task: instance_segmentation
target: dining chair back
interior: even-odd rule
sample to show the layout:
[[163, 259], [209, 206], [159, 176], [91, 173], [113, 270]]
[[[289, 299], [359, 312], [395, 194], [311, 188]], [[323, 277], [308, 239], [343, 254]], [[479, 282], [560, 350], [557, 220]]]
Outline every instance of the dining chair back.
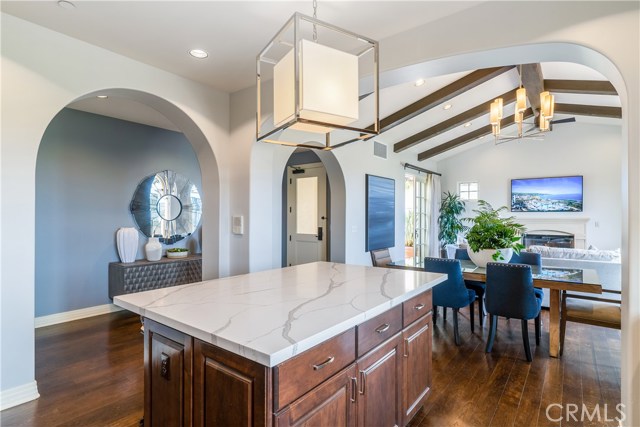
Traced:
[[509, 263], [514, 264], [525, 264], [535, 266], [542, 266], [541, 255], [542, 254], [524, 251], [520, 251], [520, 253], [518, 254], [514, 252], [511, 259], [510, 259]]
[[460, 345], [458, 326], [458, 310], [463, 307], [470, 306], [470, 317], [471, 331], [474, 332], [474, 314], [473, 303], [476, 297], [475, 292], [466, 288], [464, 283], [460, 261], [454, 259], [436, 258], [426, 257], [424, 260], [424, 267], [425, 271], [447, 274], [447, 279], [443, 282], [433, 288], [433, 306], [448, 307], [453, 308], [454, 314], [454, 337], [456, 345]]
[[[485, 314], [484, 305], [484, 295], [486, 286], [484, 282], [480, 281], [470, 280], [465, 280], [465, 285], [468, 289], [472, 289], [476, 294], [478, 302], [478, 314], [479, 324], [482, 324], [483, 319]], [[470, 260], [468, 253], [466, 248], [457, 248], [455, 254], [455, 259], [462, 260]]]
[[387, 247], [386, 249], [372, 250], [370, 253], [372, 261], [372, 265], [375, 267], [385, 267], [388, 263], [392, 262], [389, 250]]
[[536, 319], [536, 343], [539, 344], [540, 336], [540, 314], [542, 297], [534, 291], [531, 265], [502, 263], [488, 263], [486, 270], [486, 286], [485, 299], [486, 309], [490, 316], [490, 333], [485, 352], [491, 352], [496, 333], [498, 316], [510, 318], [521, 319], [523, 340], [526, 355], [528, 362], [532, 360], [528, 336], [528, 319]]

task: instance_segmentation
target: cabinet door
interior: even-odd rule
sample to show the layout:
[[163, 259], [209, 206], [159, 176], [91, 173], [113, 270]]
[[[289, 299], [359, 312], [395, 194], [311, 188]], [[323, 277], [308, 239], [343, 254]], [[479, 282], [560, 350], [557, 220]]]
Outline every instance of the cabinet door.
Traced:
[[295, 401], [274, 417], [275, 427], [312, 426], [354, 427], [356, 423], [356, 403], [357, 389], [355, 364], [336, 374], [319, 386]]
[[145, 406], [144, 415], [145, 425], [154, 426], [191, 426], [191, 389], [192, 367], [192, 337], [147, 319], [145, 319]]
[[271, 416], [271, 406], [269, 389], [271, 385], [269, 368], [220, 348], [196, 339], [194, 345], [194, 426], [265, 426], [270, 424]]
[[380, 426], [389, 427], [401, 425], [402, 421], [400, 375], [402, 367], [401, 334], [399, 333], [357, 361], [358, 375], [358, 426]]
[[407, 424], [423, 404], [430, 391], [431, 383], [432, 334], [431, 327], [431, 313], [408, 327], [403, 332], [403, 344], [402, 407], [404, 415], [403, 424]]

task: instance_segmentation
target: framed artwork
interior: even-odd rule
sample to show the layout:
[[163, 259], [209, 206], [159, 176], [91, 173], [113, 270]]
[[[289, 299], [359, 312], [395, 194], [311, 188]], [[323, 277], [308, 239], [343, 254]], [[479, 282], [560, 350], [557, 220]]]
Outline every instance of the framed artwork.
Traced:
[[395, 181], [392, 179], [366, 174], [366, 251], [395, 247]]

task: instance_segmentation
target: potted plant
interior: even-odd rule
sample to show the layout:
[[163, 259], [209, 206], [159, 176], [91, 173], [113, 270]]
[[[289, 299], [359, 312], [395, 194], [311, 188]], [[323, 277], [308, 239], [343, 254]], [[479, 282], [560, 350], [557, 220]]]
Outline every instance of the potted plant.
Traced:
[[438, 237], [440, 241], [442, 249], [445, 249], [446, 245], [452, 245], [456, 244], [459, 233], [465, 232], [468, 228], [464, 225], [460, 215], [465, 212], [465, 202], [460, 199], [459, 195], [447, 192], [444, 193], [441, 201], [440, 212], [438, 219], [439, 231]]
[[501, 217], [500, 214], [508, 209], [505, 205], [495, 210], [487, 201], [478, 200], [478, 209], [473, 211], [478, 215], [474, 218], [469, 220], [473, 223], [466, 236], [468, 247], [467, 251], [472, 261], [480, 267], [485, 268], [488, 262], [508, 262], [514, 251], [518, 253], [525, 247], [520, 243], [521, 235], [525, 230], [524, 226], [516, 222], [515, 217]]

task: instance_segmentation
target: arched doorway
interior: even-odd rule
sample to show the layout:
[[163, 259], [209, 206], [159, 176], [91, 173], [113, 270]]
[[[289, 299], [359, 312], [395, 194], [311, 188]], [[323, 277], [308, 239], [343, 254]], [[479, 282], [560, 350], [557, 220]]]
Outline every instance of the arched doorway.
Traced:
[[[36, 186], [46, 187], [47, 193], [36, 191], [36, 312], [35, 317], [46, 316], [37, 325], [54, 323], [113, 310], [104, 288], [109, 261], [118, 261], [113, 252], [115, 241], [112, 233], [103, 228], [114, 228], [109, 221], [114, 220], [124, 227], [135, 227], [128, 204], [135, 188], [145, 176], [167, 169], [177, 169], [196, 183], [202, 200], [203, 213], [199, 228], [180, 245], [198, 252], [218, 254], [219, 194], [217, 167], [211, 147], [201, 131], [185, 112], [166, 100], [152, 94], [126, 89], [105, 89], [81, 96], [69, 104], [73, 108], [88, 100], [96, 99], [97, 95], [117, 101], [112, 108], [130, 109], [131, 118], [121, 112], [110, 114], [108, 107], [93, 114], [65, 107], [51, 120], [40, 142], [36, 165], [36, 175], [47, 177], [45, 169], [51, 170], [57, 159], [66, 161], [67, 167], [59, 165], [53, 183], [36, 180]], [[49, 247], [41, 235], [58, 236], [49, 241], [66, 242], [72, 261], [52, 262], [52, 257], [47, 255]], [[204, 256], [203, 261], [203, 279], [218, 277], [218, 257]], [[154, 122], [143, 114], [134, 114], [132, 109], [146, 110], [148, 116], [157, 115], [158, 121], [171, 124], [164, 129], [131, 122]], [[46, 210], [56, 203], [56, 194], [65, 199], [65, 206], [58, 206], [56, 212], [68, 212], [55, 218], [48, 216]], [[66, 283], [61, 290], [49, 285], [53, 282]], [[86, 263], [81, 259], [92, 251], [96, 252]], [[140, 247], [146, 242], [146, 237], [140, 234]], [[69, 214], [81, 210], [86, 214], [79, 216]], [[84, 267], [74, 266], [74, 256]], [[138, 258], [144, 258], [144, 251], [139, 250]], [[161, 156], [154, 152], [154, 148], [165, 153]]]

